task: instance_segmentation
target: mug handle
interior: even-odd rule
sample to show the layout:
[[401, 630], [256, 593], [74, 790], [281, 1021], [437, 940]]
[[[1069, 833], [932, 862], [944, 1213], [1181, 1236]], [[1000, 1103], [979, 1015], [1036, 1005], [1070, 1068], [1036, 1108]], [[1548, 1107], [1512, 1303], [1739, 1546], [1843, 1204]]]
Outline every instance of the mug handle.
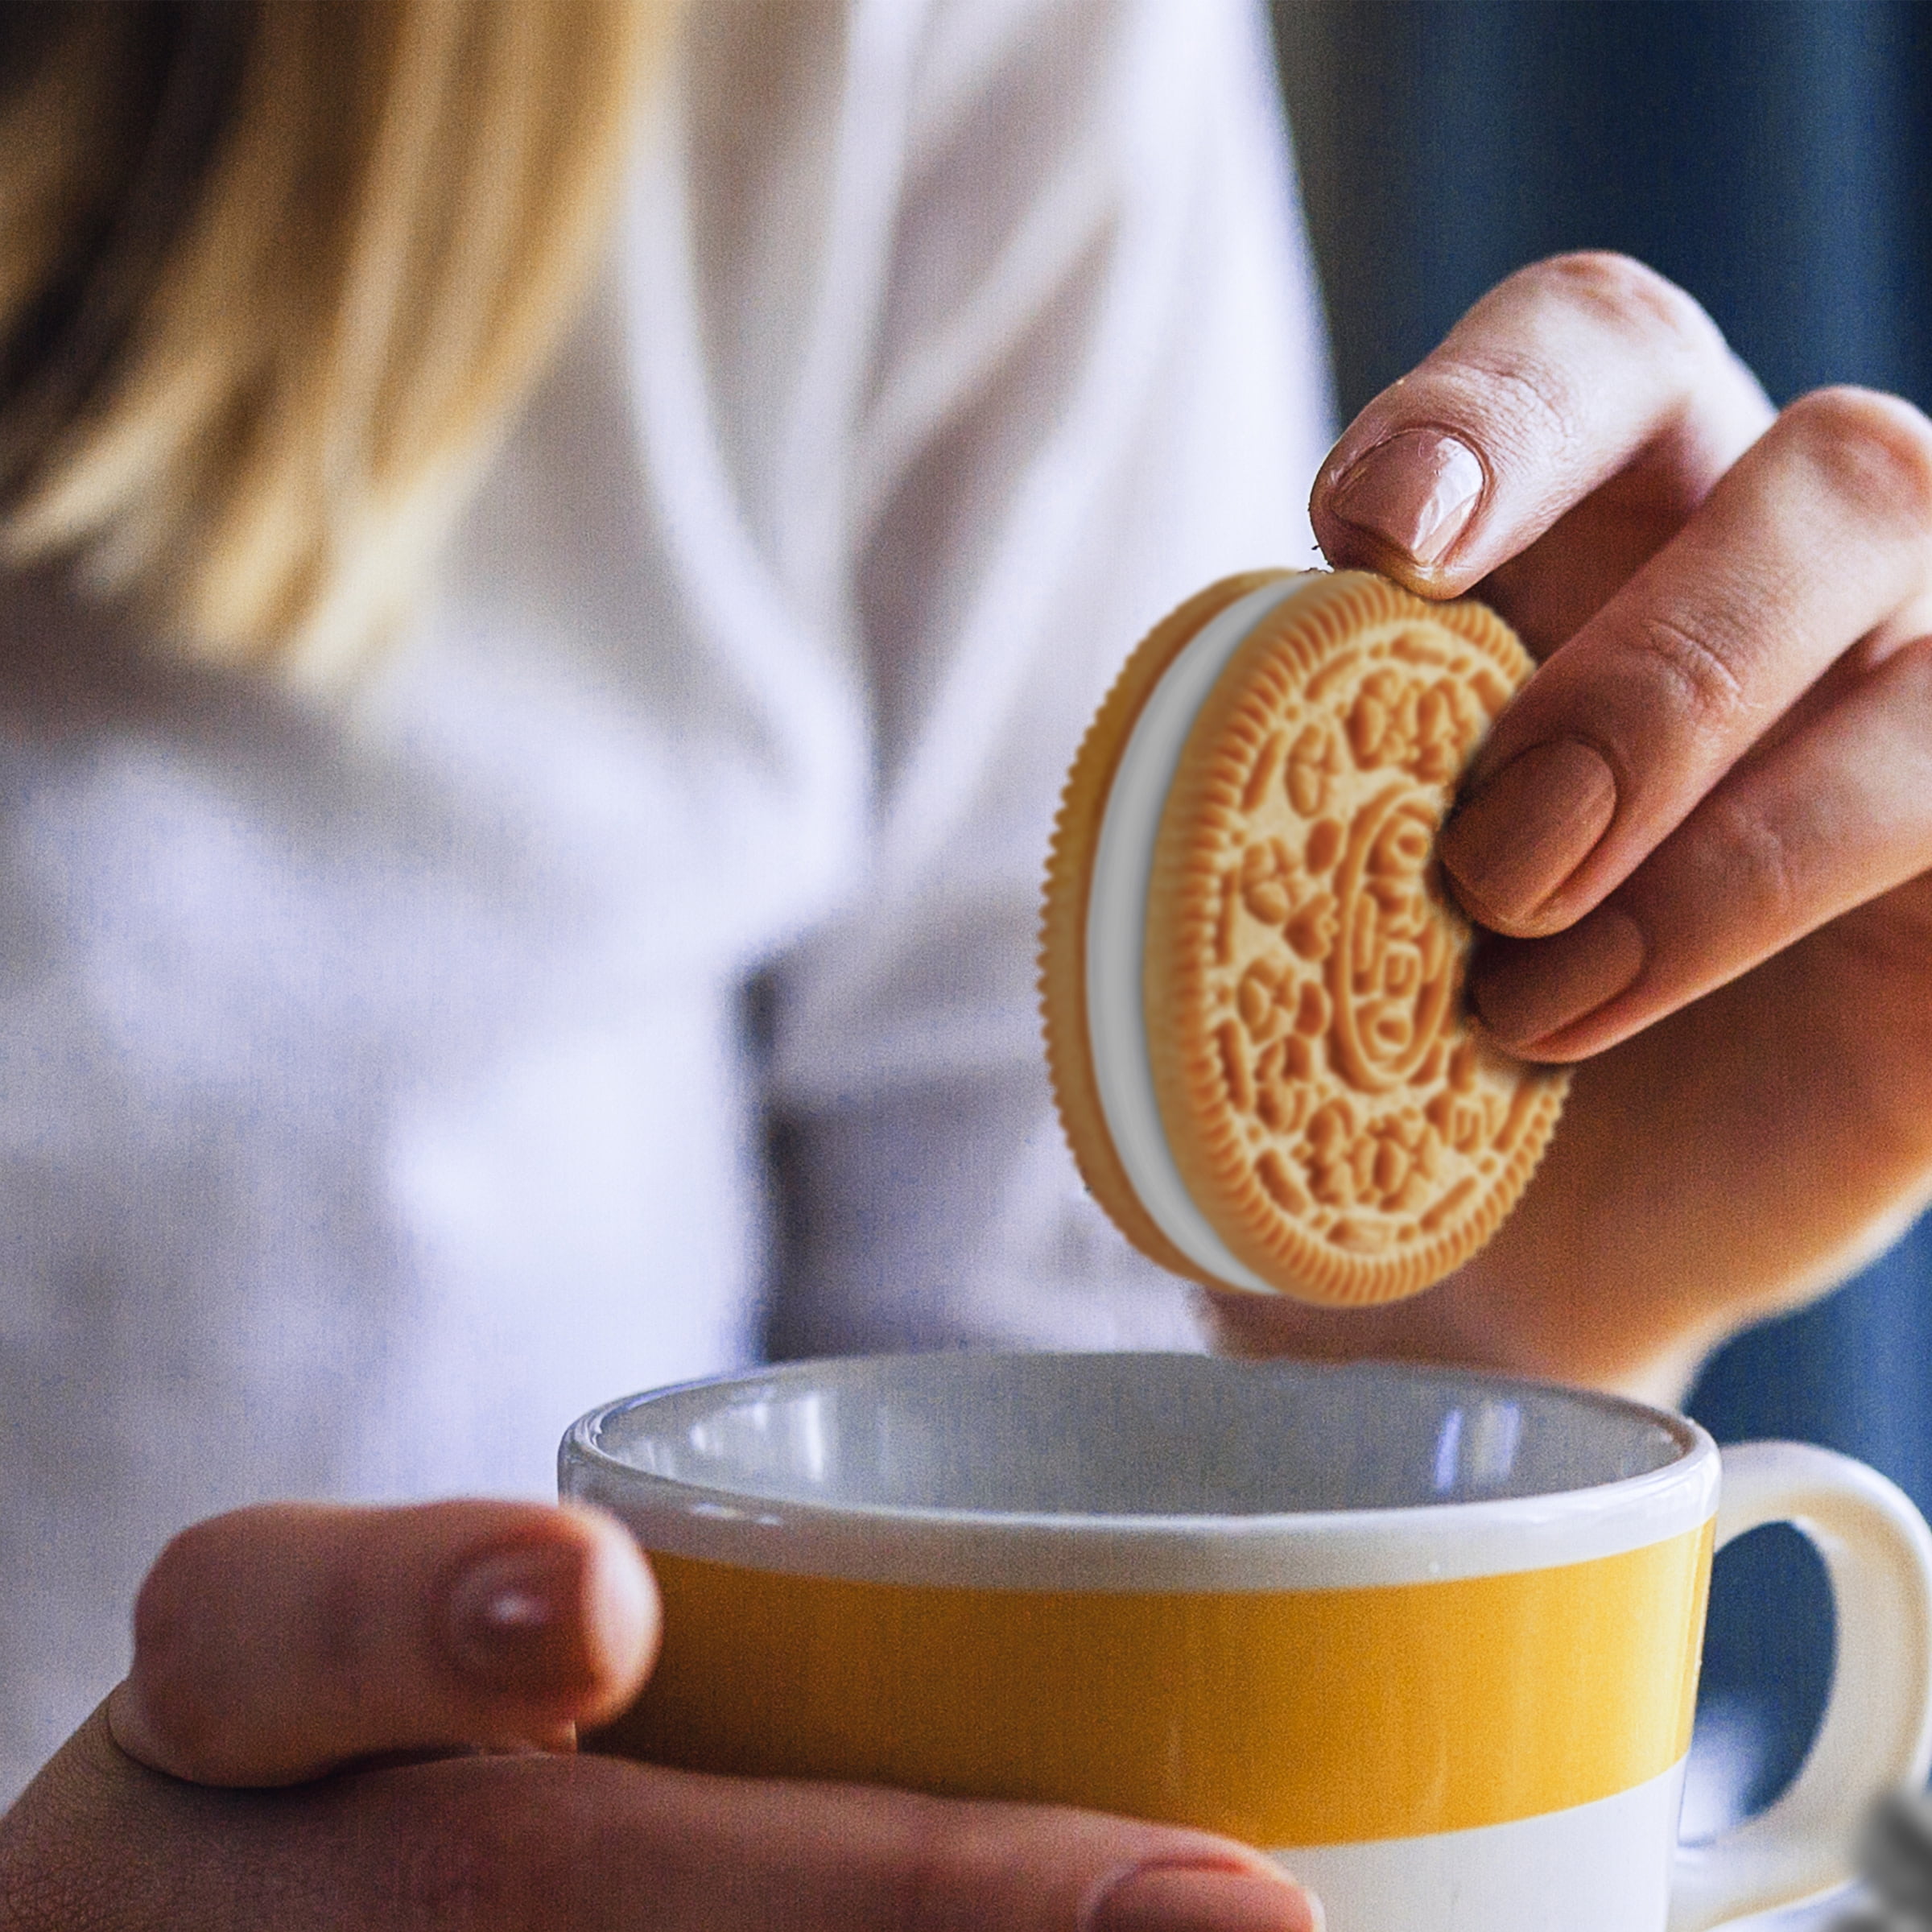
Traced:
[[1932, 1760], [1932, 1534], [1909, 1499], [1889, 1480], [1858, 1461], [1816, 1446], [1769, 1441], [1724, 1448], [1715, 1548], [1758, 1526], [1784, 1521], [1798, 1529], [1818, 1552], [1828, 1574], [1836, 1620], [1836, 1659], [1829, 1699], [1814, 1740], [1793, 1785], [1765, 1812], [1709, 1843], [1678, 1847], [1674, 1876], [1668, 1932], [1703, 1932], [1732, 1919], [1803, 1900], [1853, 1876], [1853, 1847], [1871, 1804], [1885, 1790], [1922, 1788]]

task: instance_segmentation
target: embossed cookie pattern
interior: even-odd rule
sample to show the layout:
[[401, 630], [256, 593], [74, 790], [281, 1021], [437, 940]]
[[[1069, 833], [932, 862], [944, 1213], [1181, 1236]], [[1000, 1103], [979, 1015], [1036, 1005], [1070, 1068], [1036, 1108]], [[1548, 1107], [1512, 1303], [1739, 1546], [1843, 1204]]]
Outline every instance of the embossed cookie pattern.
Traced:
[[1531, 664], [1507, 628], [1480, 605], [1431, 606], [1379, 580], [1353, 575], [1311, 580], [1244, 642], [1195, 723], [1156, 840], [1150, 883], [1146, 980], [1149, 1041], [1163, 1125], [1184, 1181], [1233, 1254], [1261, 1278], [1313, 1300], [1368, 1303], [1407, 1294], [1451, 1271], [1486, 1241], [1527, 1183], [1560, 1111], [1567, 1076], [1508, 1059], [1470, 1026], [1461, 993], [1470, 930], [1439, 885], [1432, 857], [1435, 836], [1468, 756]]

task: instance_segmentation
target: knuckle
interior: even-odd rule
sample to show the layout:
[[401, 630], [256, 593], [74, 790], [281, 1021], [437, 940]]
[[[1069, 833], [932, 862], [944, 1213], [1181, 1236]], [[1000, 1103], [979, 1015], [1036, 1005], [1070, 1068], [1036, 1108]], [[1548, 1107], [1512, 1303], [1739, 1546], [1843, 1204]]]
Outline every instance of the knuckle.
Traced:
[[1904, 399], [1848, 385], [1816, 390], [1794, 401], [1784, 411], [1780, 426], [1823, 476], [1832, 493], [1868, 513], [1904, 520], [1916, 531], [1932, 525], [1932, 421]]
[[[385, 1847], [383, 1856], [361, 1863], [349, 1882], [369, 1922], [460, 1932], [487, 1926], [506, 1932], [545, 1922], [531, 1908], [538, 1887], [532, 1872], [556, 1880], [553, 1849], [531, 1831], [528, 1809], [509, 1802], [494, 1806], [462, 1802], [467, 1793], [431, 1781], [394, 1785], [373, 1781], [331, 1792], [332, 1822], [338, 1831]], [[557, 1889], [550, 1894], [552, 1905], [568, 1893]]]
[[1623, 337], [1642, 358], [1730, 369], [1732, 359], [1719, 332], [1696, 301], [1658, 273], [1627, 256], [1600, 250], [1555, 256], [1520, 270], [1471, 312], [1511, 318], [1508, 328], [1459, 326], [1425, 366], [1465, 393], [1482, 419], [1503, 426], [1523, 442], [1564, 452], [1583, 443], [1598, 405], [1588, 390], [1588, 365], [1546, 346], [1565, 340], [1564, 330], [1522, 326], [1519, 317], [1525, 295], [1530, 312], [1546, 318], [1583, 316], [1596, 332]]
[[977, 1922], [976, 1893], [972, 1832], [950, 1806], [920, 1804], [910, 1808], [903, 1826], [906, 1838], [892, 1886], [890, 1923], [900, 1932], [962, 1932]]
[[1669, 686], [1674, 710], [1694, 724], [1707, 729], [1717, 727], [1746, 707], [1747, 696], [1743, 680], [1722, 645], [1692, 625], [1657, 613], [1645, 617], [1633, 641], [1653, 672]]
[[537, 1846], [515, 1847], [526, 1855], [513, 1862], [502, 1856], [499, 1843], [479, 1831], [470, 1818], [470, 1831], [423, 1831], [414, 1820], [405, 1821], [382, 1874], [383, 1916], [391, 1925], [457, 1929], [493, 1926], [502, 1932], [543, 1924], [543, 1896], [554, 1904], [560, 1893], [537, 1882], [537, 1873], [554, 1882], [560, 1876], [537, 1858]]
[[1791, 848], [1777, 825], [1752, 804], [1721, 798], [1714, 803], [1715, 833], [1711, 856], [1714, 869], [1720, 872], [1726, 902], [1736, 907], [1751, 907], [1752, 925], [1780, 930], [1794, 918], [1799, 896]]
[[[982, 1807], [924, 1798], [914, 1800], [899, 1815], [898, 1840], [883, 1922], [898, 1932], [976, 1932], [988, 1923], [1009, 1926], [1060, 1922], [1073, 1916], [1073, 1903], [1059, 1898], [1071, 1860], [1072, 1835], [1016, 1838], [1012, 1819], [988, 1816]], [[1034, 1818], [1035, 1832], [1051, 1814]]]
[[1228, 1841], [1168, 1827], [1130, 1825], [1051, 1806], [1024, 1811], [931, 1798], [910, 1798], [898, 1813], [894, 1856], [878, 1922], [898, 1932], [976, 1932], [991, 1923], [1012, 1929], [1069, 1926], [1084, 1918], [1098, 1890], [1108, 1879], [1152, 1858], [1166, 1856], [1177, 1864], [1229, 1854]]
[[1644, 340], [1701, 354], [1724, 349], [1720, 332], [1696, 299], [1666, 278], [1633, 258], [1612, 251], [1585, 250], [1557, 255], [1522, 272], [1539, 278], [1558, 299], [1591, 312], [1619, 330]]
[[1446, 381], [1459, 395], [1460, 407], [1453, 412], [1484, 427], [1479, 440], [1488, 444], [1568, 452], [1583, 440], [1586, 413], [1582, 396], [1558, 363], [1526, 351], [1514, 352], [1495, 342], [1462, 344], [1439, 351], [1430, 360], [1430, 373]]
[[[574, 1762], [539, 1757], [469, 1760], [466, 1775], [448, 1775], [441, 1767], [424, 1767], [421, 1776], [345, 1781], [333, 1791], [340, 1831], [386, 1851], [357, 1871], [366, 1912], [354, 1922], [437, 1929], [437, 1932], [549, 1932], [550, 1928], [614, 1922], [592, 1902], [609, 1899], [615, 1874], [640, 1872], [638, 1819], [621, 1796], [621, 1781], [605, 1776], [587, 1790]], [[687, 1922], [667, 1908], [663, 1922]]]

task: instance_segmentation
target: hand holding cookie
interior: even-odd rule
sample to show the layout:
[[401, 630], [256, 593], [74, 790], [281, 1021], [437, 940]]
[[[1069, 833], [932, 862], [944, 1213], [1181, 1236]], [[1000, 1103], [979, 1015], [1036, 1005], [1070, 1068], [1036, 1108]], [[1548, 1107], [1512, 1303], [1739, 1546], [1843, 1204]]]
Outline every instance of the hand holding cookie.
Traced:
[[1133, 653], [1084, 741], [1065, 792], [1049, 865], [1041, 952], [1043, 1014], [1055, 1091], [1080, 1166], [1118, 1224], [1151, 1257], [1208, 1286], [1285, 1294], [1310, 1303], [1362, 1306], [1399, 1299], [1431, 1285], [1481, 1247], [1524, 1189], [1561, 1108], [1567, 1075], [1501, 1055], [1471, 1022], [1463, 991], [1471, 928], [1442, 889], [1433, 848], [1458, 777], [1533, 663], [1501, 621], [1473, 602], [1431, 605], [1373, 575], [1274, 572], [1224, 580], [1173, 613]]
[[1447, 1354], [1549, 1373], [1654, 1386], [1729, 1327], [1829, 1286], [1899, 1227], [1932, 1190], [1932, 424], [1897, 399], [1851, 390], [1818, 391], [1776, 413], [1695, 303], [1650, 272], [1619, 258], [1582, 255], [1526, 269], [1491, 292], [1418, 369], [1374, 401], [1339, 442], [1315, 485], [1315, 526], [1332, 563], [1380, 570], [1430, 599], [1472, 592], [1507, 617], [1542, 663], [1477, 752], [1439, 850], [1463, 907], [1492, 932], [1472, 968], [1472, 1003], [1495, 1038], [1527, 1059], [1577, 1065], [1564, 1129], [1516, 1215], [1474, 1263], [1418, 1302], [1348, 1321], [1249, 1297], [1227, 1313], [1245, 1346]]

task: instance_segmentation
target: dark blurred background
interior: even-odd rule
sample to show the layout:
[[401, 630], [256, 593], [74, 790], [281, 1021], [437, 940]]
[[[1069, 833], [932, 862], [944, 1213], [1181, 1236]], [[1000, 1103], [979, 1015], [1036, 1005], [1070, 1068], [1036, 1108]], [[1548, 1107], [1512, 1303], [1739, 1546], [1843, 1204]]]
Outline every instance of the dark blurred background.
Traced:
[[[1276, 26], [1308, 218], [1323, 275], [1343, 419], [1429, 350], [1477, 295], [1521, 264], [1567, 248], [1614, 248], [1645, 259], [1697, 296], [1779, 403], [1820, 383], [1856, 381], [1932, 406], [1932, 7], [1918, 0], [1275, 0]], [[1932, 1511], [1932, 1222], [1815, 1308], [1742, 1335], [1710, 1363], [1689, 1406], [1722, 1441], [1782, 1435], [1825, 1443], [1871, 1461]], [[1700, 1709], [1703, 1823], [1768, 1802], [1801, 1762], [1830, 1679], [1829, 1605], [1817, 1562], [1793, 1532], [1769, 1530], [1748, 1538], [1719, 1562]]]

